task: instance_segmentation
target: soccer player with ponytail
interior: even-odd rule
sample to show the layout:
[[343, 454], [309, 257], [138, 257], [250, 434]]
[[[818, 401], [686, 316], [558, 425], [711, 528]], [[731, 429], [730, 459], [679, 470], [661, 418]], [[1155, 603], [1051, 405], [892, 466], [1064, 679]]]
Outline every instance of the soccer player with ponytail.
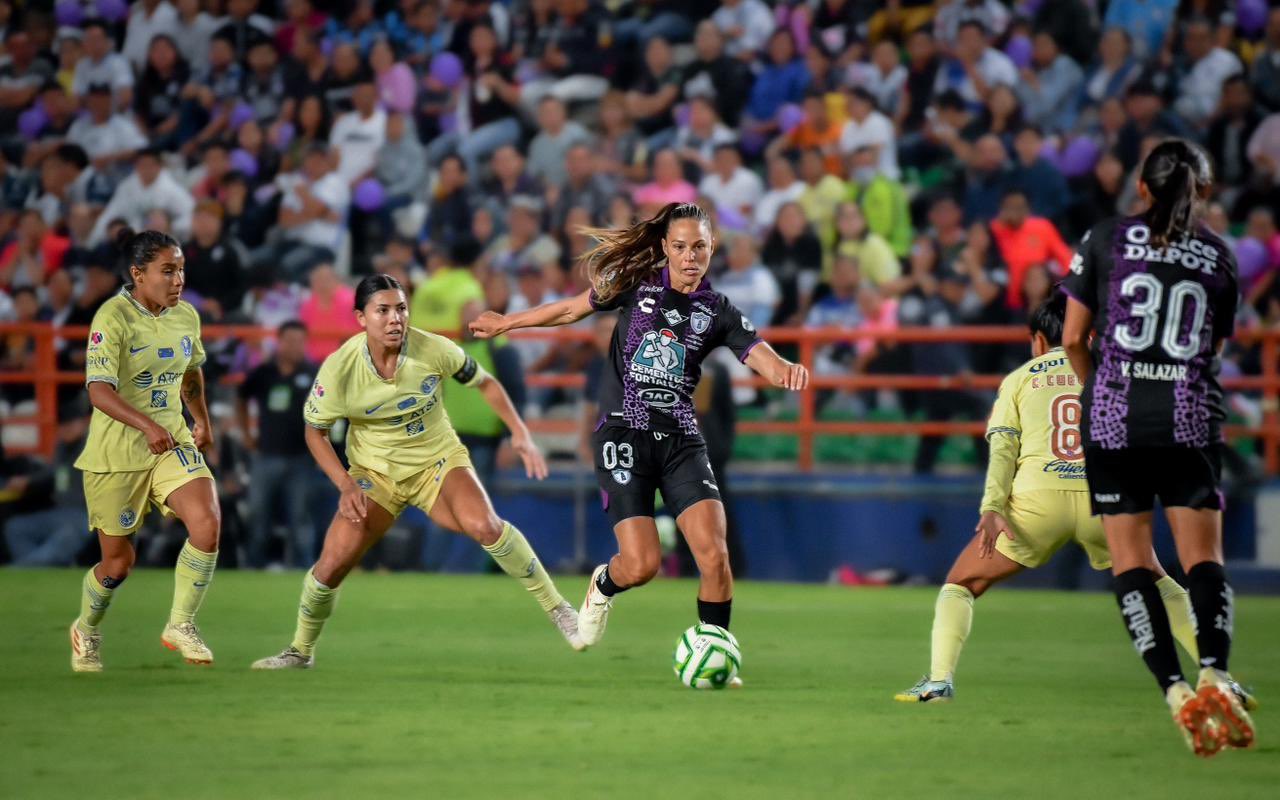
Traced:
[[[1093, 513], [1102, 516], [1122, 619], [1135, 647], [1165, 695], [1174, 720], [1197, 756], [1212, 756], [1224, 747], [1250, 747], [1255, 739], [1252, 722], [1227, 670], [1233, 631], [1233, 595], [1223, 566], [1221, 468], [1223, 393], [1217, 379], [1221, 347], [1233, 331], [1238, 298], [1237, 267], [1229, 246], [1200, 221], [1201, 203], [1211, 190], [1213, 177], [1207, 157], [1196, 145], [1175, 138], [1157, 145], [1142, 164], [1137, 189], [1148, 208], [1141, 214], [1104, 221], [1085, 234], [1063, 286], [1070, 296], [1062, 340], [1073, 369], [1082, 382], [1083, 426], [1086, 469]], [[1160, 499], [1173, 532], [1195, 616], [1199, 669], [1194, 688], [1182, 672], [1157, 580], [1159, 569], [1151, 547], [1154, 499]]]
[[809, 383], [806, 368], [783, 359], [758, 337], [750, 321], [722, 295], [712, 289], [706, 275], [715, 242], [707, 214], [695, 204], [670, 203], [652, 218], [625, 229], [585, 231], [599, 243], [584, 256], [591, 288], [577, 296], [506, 316], [488, 311], [469, 326], [478, 337], [494, 337], [515, 329], [571, 324], [598, 311], [621, 310], [611, 347], [611, 366], [605, 371], [600, 400], [601, 414], [593, 438], [596, 473], [620, 548], [617, 555], [594, 570], [578, 624], [584, 642], [590, 645], [601, 639], [614, 595], [652, 580], [659, 568], [662, 552], [654, 520], [655, 490], [660, 490], [687, 540], [702, 577], [696, 606], [700, 621], [729, 628], [733, 588], [727, 553], [725, 515], [691, 398], [699, 379], [701, 362], [716, 346], [727, 345], [736, 356], [775, 386], [798, 392]]

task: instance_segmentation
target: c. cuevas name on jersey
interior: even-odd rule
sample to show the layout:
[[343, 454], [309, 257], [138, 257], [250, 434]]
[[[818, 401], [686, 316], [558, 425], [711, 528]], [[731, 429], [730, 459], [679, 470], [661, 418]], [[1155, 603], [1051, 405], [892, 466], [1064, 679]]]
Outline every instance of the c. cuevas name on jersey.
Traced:
[[1003, 379], [987, 428], [987, 438], [1001, 434], [1017, 437], [1019, 444], [1019, 454], [1011, 492], [1015, 495], [1037, 490], [1088, 491], [1081, 431], [1082, 411], [1079, 395], [1080, 386], [1063, 350], [1059, 347], [1026, 362]]
[[1219, 380], [1218, 344], [1232, 334], [1239, 293], [1236, 263], [1228, 244], [1204, 226], [1160, 249], [1152, 245], [1150, 228], [1141, 217], [1126, 217], [1102, 222], [1085, 234], [1063, 285], [1068, 294], [1094, 312], [1094, 374], [1083, 392], [1085, 444], [1110, 449], [1143, 446], [1175, 446], [1204, 447], [1221, 440], [1220, 424], [1227, 414]]
[[677, 432], [692, 436], [700, 435], [691, 396], [700, 378], [702, 360], [719, 345], [726, 345], [743, 361], [760, 340], [751, 322], [706, 280], [688, 295], [670, 288], [668, 271], [664, 268], [643, 279], [637, 286], [601, 302], [594, 289], [590, 295], [592, 307], [598, 311], [621, 309], [612, 340], [609, 365], [602, 377], [600, 393], [601, 424], [661, 432]]
[[[154, 315], [139, 303], [125, 288], [98, 308], [91, 324], [86, 353], [86, 383], [103, 382], [114, 386], [122, 399], [168, 431], [179, 445], [193, 445], [193, 438], [183, 418], [180, 393], [184, 372], [201, 366], [205, 360], [198, 312], [185, 300]], [[94, 408], [85, 447], [74, 466], [88, 472], [123, 472], [150, 469], [161, 456], [150, 453], [144, 433]]]

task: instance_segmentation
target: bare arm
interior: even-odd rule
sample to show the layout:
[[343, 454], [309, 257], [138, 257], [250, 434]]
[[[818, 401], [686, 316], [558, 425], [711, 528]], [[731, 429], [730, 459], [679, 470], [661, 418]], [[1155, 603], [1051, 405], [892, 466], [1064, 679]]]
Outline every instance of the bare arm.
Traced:
[[338, 512], [342, 517], [353, 523], [360, 524], [367, 515], [366, 497], [361, 489], [343, 467], [329, 438], [329, 431], [309, 425], [305, 429], [305, 439], [308, 449], [319, 467], [341, 493]]
[[195, 445], [203, 451], [213, 446], [213, 432], [205, 397], [205, 385], [202, 368], [197, 367], [187, 370], [184, 374], [181, 386], [181, 394], [183, 401], [195, 424], [192, 432]]
[[1063, 333], [1063, 347], [1073, 370], [1082, 385], [1092, 375], [1094, 367], [1089, 348], [1089, 336], [1093, 322], [1093, 314], [1084, 304], [1068, 296], [1066, 314]]
[[543, 480], [549, 473], [545, 460], [533, 441], [523, 420], [511, 401], [506, 391], [498, 380], [491, 375], [487, 375], [476, 384], [487, 403], [501, 419], [511, 433], [512, 448], [519, 454], [524, 464], [527, 477]]
[[745, 361], [746, 365], [776, 386], [793, 391], [801, 391], [807, 387], [809, 379], [808, 370], [802, 365], [788, 361], [779, 356], [767, 342], [761, 342], [752, 348]]
[[492, 311], [487, 311], [469, 324], [470, 331], [481, 339], [492, 338], [515, 329], [535, 327], [551, 327], [572, 324], [594, 313], [589, 298], [589, 289], [574, 297], [542, 305], [509, 315], [502, 315]]
[[88, 394], [93, 407], [110, 417], [142, 432], [146, 438], [150, 452], [157, 455], [174, 448], [176, 443], [169, 432], [145, 414], [124, 400], [114, 386], [104, 381], [93, 381], [88, 384]]

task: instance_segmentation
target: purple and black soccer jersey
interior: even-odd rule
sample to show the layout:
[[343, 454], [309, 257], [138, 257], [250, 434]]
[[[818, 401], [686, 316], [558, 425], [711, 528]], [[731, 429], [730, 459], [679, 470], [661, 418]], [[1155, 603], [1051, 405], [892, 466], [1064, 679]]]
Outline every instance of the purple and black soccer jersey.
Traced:
[[602, 377], [600, 395], [601, 423], [625, 426], [636, 430], [677, 433], [700, 437], [692, 396], [701, 374], [701, 362], [714, 348], [725, 344], [743, 361], [760, 339], [750, 321], [705, 279], [692, 293], [685, 294], [670, 288], [668, 270], [662, 269], [632, 289], [601, 303], [593, 289], [590, 295], [591, 306], [598, 311], [622, 309], [613, 335], [610, 362]]
[[1238, 299], [1237, 267], [1229, 246], [1205, 227], [1162, 249], [1150, 245], [1151, 231], [1140, 216], [1103, 221], [1085, 235], [1062, 287], [1094, 313], [1094, 374], [1083, 392], [1085, 445], [1107, 449], [1154, 446], [1206, 447], [1221, 441], [1220, 423], [1227, 416], [1218, 374], [1217, 344], [1232, 334]]

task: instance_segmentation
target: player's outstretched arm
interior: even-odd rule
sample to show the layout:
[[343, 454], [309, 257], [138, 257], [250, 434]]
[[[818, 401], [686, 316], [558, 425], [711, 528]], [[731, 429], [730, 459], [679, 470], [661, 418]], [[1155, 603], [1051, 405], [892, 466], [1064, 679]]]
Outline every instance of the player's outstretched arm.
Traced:
[[514, 329], [536, 327], [551, 327], [572, 324], [595, 312], [590, 303], [589, 290], [573, 297], [542, 305], [509, 315], [504, 315], [491, 311], [487, 311], [470, 323], [469, 328], [474, 335], [482, 339], [495, 337]]
[[801, 391], [807, 387], [809, 380], [809, 373], [804, 365], [788, 361], [777, 354], [767, 342], [761, 342], [752, 348], [745, 361], [746, 365], [768, 380], [775, 386], [793, 391]]
[[491, 375], [486, 375], [475, 385], [481, 392], [486, 402], [502, 420], [511, 433], [511, 445], [523, 462], [527, 477], [542, 480], [547, 477], [548, 470], [544, 457], [533, 441], [521, 416], [512, 403], [506, 391], [499, 381]]
[[148, 416], [130, 404], [121, 397], [115, 387], [104, 381], [91, 381], [88, 385], [88, 392], [92, 406], [110, 417], [142, 432], [147, 439], [149, 452], [157, 455], [174, 448], [176, 443], [171, 434]]
[[338, 511], [342, 517], [359, 525], [367, 515], [366, 496], [343, 466], [329, 438], [329, 430], [306, 425], [304, 436], [308, 449], [319, 467], [341, 493]]
[[181, 386], [182, 399], [195, 424], [192, 433], [195, 446], [202, 451], [208, 451], [213, 445], [213, 431], [205, 395], [205, 384], [201, 367], [196, 367], [185, 371]]
[[1092, 375], [1094, 367], [1089, 348], [1089, 337], [1093, 324], [1093, 314], [1087, 306], [1072, 297], [1068, 296], [1062, 343], [1071, 367], [1082, 384]]

